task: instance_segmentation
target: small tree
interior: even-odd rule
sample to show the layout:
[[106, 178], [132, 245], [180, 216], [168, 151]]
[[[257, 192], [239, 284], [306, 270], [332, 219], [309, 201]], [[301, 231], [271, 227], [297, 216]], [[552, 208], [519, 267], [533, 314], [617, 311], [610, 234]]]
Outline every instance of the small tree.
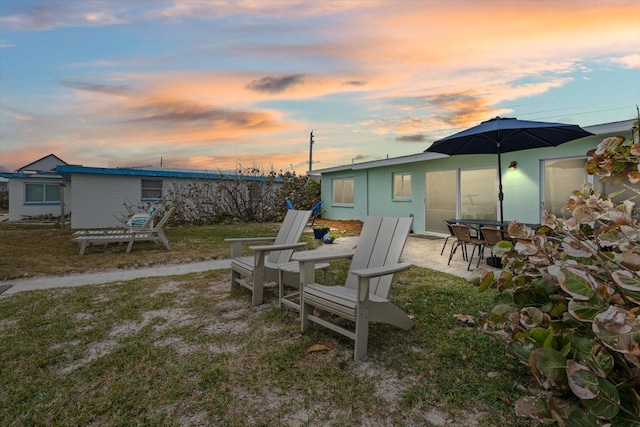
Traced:
[[624, 182], [629, 199], [616, 206], [589, 184], [574, 193], [566, 204], [567, 218], [559, 218], [547, 213], [541, 227], [535, 231], [517, 222], [510, 224], [508, 230], [515, 243], [501, 242], [495, 252], [502, 255], [504, 269], [496, 278], [492, 271], [480, 270], [472, 280], [482, 291], [493, 285], [498, 289], [497, 303], [486, 322], [486, 328], [492, 328], [506, 339], [509, 353], [530, 367], [539, 384], [548, 392], [545, 398], [527, 396], [518, 402], [515, 409], [520, 415], [533, 417], [542, 422], [573, 426], [639, 425], [640, 413], [640, 231], [638, 210], [632, 200], [640, 196], [640, 143], [636, 122], [632, 141], [626, 142], [624, 137], [607, 138], [588, 154], [586, 170], [606, 181]]
[[321, 192], [319, 183], [307, 176], [297, 176], [294, 172], [282, 172], [278, 175], [282, 180], [282, 186], [276, 190], [276, 204], [284, 211], [286, 211], [286, 199], [290, 200], [296, 208], [309, 210], [320, 200]]
[[275, 202], [275, 188], [276, 174], [273, 170], [265, 174], [258, 168], [254, 166], [247, 168], [238, 168], [235, 175], [226, 175], [223, 179], [216, 181], [217, 197], [216, 201], [220, 203], [221, 211], [236, 220], [247, 222], [255, 221], [259, 222], [270, 221], [275, 221], [279, 219], [278, 211], [274, 208]]
[[[174, 206], [174, 212], [169, 221], [171, 225], [198, 225], [232, 221], [253, 222], [279, 221], [282, 217], [282, 213], [277, 204], [275, 188], [278, 180], [275, 172], [271, 171], [265, 174], [256, 166], [246, 168], [240, 167], [233, 173], [220, 173], [205, 178], [187, 182], [183, 181], [176, 182], [164, 189], [164, 196], [162, 201], [157, 204], [166, 210]], [[150, 207], [149, 203], [137, 205], [128, 202], [123, 203], [130, 214], [140, 211], [148, 211]], [[123, 223], [127, 221], [128, 216], [120, 219]]]

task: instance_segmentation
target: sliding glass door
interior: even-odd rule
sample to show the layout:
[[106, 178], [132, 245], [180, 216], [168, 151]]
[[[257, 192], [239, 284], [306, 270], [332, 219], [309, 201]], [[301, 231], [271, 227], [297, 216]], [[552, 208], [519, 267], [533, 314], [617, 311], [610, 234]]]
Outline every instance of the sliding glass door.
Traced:
[[426, 172], [425, 177], [426, 184], [425, 205], [425, 231], [448, 233], [448, 229], [442, 220], [457, 218], [497, 220], [497, 168], [486, 168], [484, 169], [459, 169], [431, 172]]
[[544, 184], [543, 189], [544, 193], [542, 197], [543, 202], [541, 205], [544, 215], [544, 210], [559, 217], [563, 217], [563, 208], [570, 197], [575, 190], [581, 189], [582, 185], [587, 182], [593, 182], [593, 178], [588, 175], [584, 169], [585, 163], [585, 158], [573, 158], [569, 159], [548, 160], [543, 161], [543, 176]]
[[425, 207], [426, 220], [425, 229], [428, 231], [435, 232], [450, 233], [443, 221], [447, 219], [455, 218], [457, 210], [457, 170], [446, 170], [448, 171], [426, 172], [425, 178], [426, 182]]

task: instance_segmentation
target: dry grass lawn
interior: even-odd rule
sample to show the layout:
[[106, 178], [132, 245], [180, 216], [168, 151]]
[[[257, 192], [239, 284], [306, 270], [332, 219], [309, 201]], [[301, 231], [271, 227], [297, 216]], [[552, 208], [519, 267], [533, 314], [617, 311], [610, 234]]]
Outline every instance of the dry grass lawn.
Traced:
[[[371, 325], [368, 362], [356, 363], [352, 360], [353, 342], [319, 327], [301, 336], [296, 312], [275, 308], [276, 289], [269, 285], [263, 306], [251, 307], [247, 290], [230, 291], [228, 270], [171, 277], [155, 277], [104, 285], [25, 292], [0, 297], [0, 346], [3, 362], [0, 366], [0, 406], [4, 425], [115, 425], [202, 426], [206, 425], [321, 426], [530, 426], [535, 424], [514, 414], [513, 403], [530, 389], [528, 371], [505, 356], [501, 342], [452, 316], [457, 312], [480, 317], [493, 306], [491, 292], [480, 294], [460, 278], [421, 268], [414, 268], [398, 276], [391, 298], [416, 320], [416, 327], [407, 332], [385, 325]], [[0, 270], [4, 276], [51, 274], [117, 267], [122, 268], [221, 257], [230, 250], [223, 237], [272, 233], [274, 225], [230, 225], [167, 230], [175, 251], [167, 252], [160, 246], [134, 247], [135, 256], [124, 254], [124, 248], [95, 249], [90, 255], [79, 257], [68, 231], [39, 228], [13, 230], [0, 224]], [[336, 265], [331, 274], [344, 275], [344, 265]], [[326, 344], [325, 350], [309, 352], [315, 344]], [[27, 248], [29, 256], [14, 251], [18, 247]], [[45, 253], [52, 260], [39, 261]]]

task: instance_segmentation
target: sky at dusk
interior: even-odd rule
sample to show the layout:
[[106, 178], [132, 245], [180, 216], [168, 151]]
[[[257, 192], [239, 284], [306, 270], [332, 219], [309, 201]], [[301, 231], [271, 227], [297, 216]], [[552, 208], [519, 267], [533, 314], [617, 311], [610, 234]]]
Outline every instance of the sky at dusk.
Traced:
[[310, 131], [314, 134], [313, 169], [423, 152], [435, 140], [496, 116], [576, 124], [585, 126], [635, 118], [640, 96], [640, 4], [637, 0], [495, 1], [458, 0], [334, 1], [260, 0], [249, 1], [181, 0], [0, 0], [0, 171], [11, 171], [51, 153], [72, 164], [102, 167], [154, 165], [177, 168], [223, 170], [254, 166], [303, 173], [308, 169]]

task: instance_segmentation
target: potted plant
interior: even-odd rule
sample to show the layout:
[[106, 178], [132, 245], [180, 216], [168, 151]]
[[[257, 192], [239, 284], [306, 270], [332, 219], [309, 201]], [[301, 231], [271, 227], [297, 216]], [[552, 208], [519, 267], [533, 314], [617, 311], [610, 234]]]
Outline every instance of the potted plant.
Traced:
[[332, 232], [327, 232], [322, 238], [323, 243], [327, 244], [331, 244], [332, 243], [339, 237], [338, 233]]
[[329, 227], [325, 225], [315, 225], [312, 227], [314, 234], [314, 238], [317, 239], [322, 239], [324, 235], [328, 233], [329, 231]]

